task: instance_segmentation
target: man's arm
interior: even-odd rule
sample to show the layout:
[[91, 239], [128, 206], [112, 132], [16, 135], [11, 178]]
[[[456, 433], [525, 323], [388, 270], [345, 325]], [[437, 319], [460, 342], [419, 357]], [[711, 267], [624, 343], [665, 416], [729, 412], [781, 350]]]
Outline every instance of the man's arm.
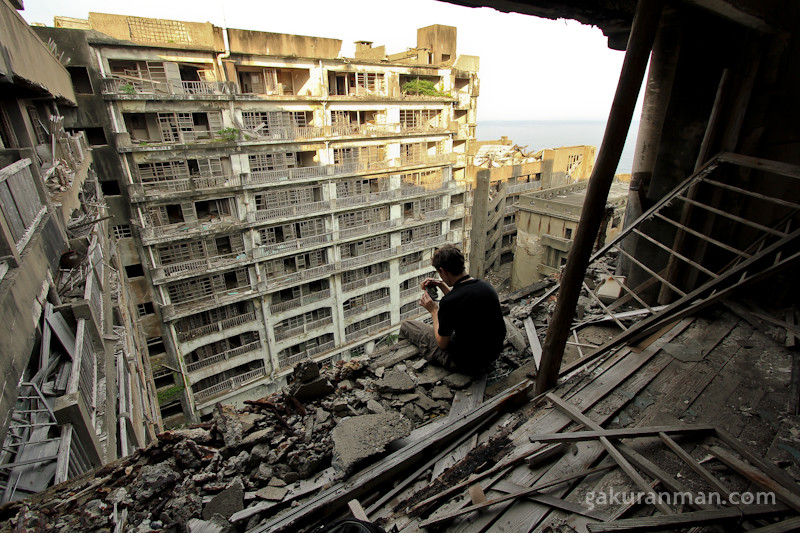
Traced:
[[427, 292], [424, 291], [419, 304], [426, 309], [432, 315], [433, 329], [438, 346], [442, 349], [447, 349], [450, 341], [450, 336], [441, 336], [439, 333], [439, 322], [438, 315], [439, 307], [437, 303], [431, 299]]

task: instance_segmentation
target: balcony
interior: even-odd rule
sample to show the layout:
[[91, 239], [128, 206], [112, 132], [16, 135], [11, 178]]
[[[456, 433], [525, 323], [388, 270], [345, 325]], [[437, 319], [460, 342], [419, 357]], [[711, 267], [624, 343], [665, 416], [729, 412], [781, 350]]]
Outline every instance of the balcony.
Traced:
[[389, 295], [386, 296], [349, 309], [343, 311], [343, 316], [346, 318], [354, 316], [369, 310], [373, 310], [382, 308], [389, 304], [391, 299]]
[[388, 319], [350, 333], [345, 335], [346, 342], [351, 342], [382, 330], [387, 328], [391, 326], [391, 321], [392, 320]]
[[346, 239], [366, 234], [372, 234], [394, 228], [401, 226], [401, 219], [391, 219], [385, 221], [377, 222], [339, 230], [339, 239]]
[[572, 239], [566, 239], [547, 234], [543, 234], [541, 237], [541, 242], [542, 246], [549, 247], [562, 252], [566, 253], [570, 251], [572, 244]]
[[413, 319], [428, 313], [423, 307], [418, 307], [418, 308], [403, 312], [400, 315], [400, 320]]
[[345, 292], [354, 290], [384, 281], [390, 279], [390, 272], [387, 271], [376, 274], [348, 282], [342, 284], [342, 291]]
[[177, 331], [177, 337], [180, 342], [185, 342], [200, 337], [216, 333], [220, 333], [228, 329], [231, 329], [255, 320], [255, 312], [250, 312], [245, 314], [223, 320], [185, 331]]
[[409, 243], [402, 245], [397, 249], [399, 253], [403, 253], [404, 254], [445, 244], [448, 239], [447, 235], [441, 235], [439, 236], [431, 237], [421, 240], [416, 239]]
[[169, 321], [180, 317], [181, 315], [195, 313], [208, 309], [232, 303], [255, 296], [258, 292], [251, 287], [246, 286], [228, 290], [223, 293], [215, 293], [202, 296], [181, 302], [166, 304], [159, 304], [161, 309], [162, 317], [164, 321]]
[[363, 172], [388, 169], [394, 167], [397, 160], [382, 160], [354, 161], [336, 164], [263, 171], [251, 172], [242, 175], [242, 183], [246, 188], [257, 187], [269, 184], [336, 176], [352, 174]]
[[302, 296], [298, 298], [270, 305], [270, 312], [274, 314], [287, 311], [296, 308], [326, 299], [330, 297], [331, 293], [329, 289], [324, 290], [307, 295]]
[[275, 340], [280, 341], [299, 335], [306, 334], [316, 329], [333, 324], [333, 318], [329, 316], [324, 318], [317, 319], [295, 327], [278, 330], [276, 327], [275, 332]]
[[266, 376], [266, 372], [264, 368], [259, 368], [225, 380], [224, 381], [202, 390], [194, 392], [194, 398], [196, 403], [201, 403], [215, 396], [235, 390], [241, 387], [245, 384]]
[[246, 213], [246, 220], [248, 224], [257, 224], [267, 222], [272, 220], [299, 216], [317, 212], [324, 212], [331, 208], [331, 200], [322, 200], [324, 201], [313, 202], [302, 204], [291, 205], [271, 209], [251, 211]]
[[315, 355], [331, 350], [335, 348], [335, 341], [330, 341], [308, 349], [300, 353], [291, 355], [290, 356], [280, 357], [278, 363], [279, 369], [284, 369], [290, 367], [299, 362], [311, 358]]
[[507, 186], [506, 191], [506, 195], [516, 194], [533, 190], [541, 189], [541, 180], [537, 180], [531, 182], [516, 184]]
[[400, 157], [400, 164], [401, 167], [428, 165], [449, 164], [454, 164], [457, 160], [458, 154], [446, 153], [447, 154], [442, 154], [410, 157]]
[[174, 281], [178, 279], [235, 265], [247, 262], [253, 260], [255, 250], [248, 251], [195, 259], [178, 263], [156, 266], [151, 272], [152, 279], [154, 284]]
[[399, 248], [388, 248], [383, 250], [349, 258], [343, 258], [339, 264], [340, 269], [351, 269], [355, 267], [382, 261], [394, 256], [399, 252]]
[[262, 258], [281, 253], [293, 251], [304, 250], [315, 245], [328, 243], [333, 240], [333, 233], [326, 233], [324, 234], [311, 236], [279, 243], [272, 243], [259, 246], [253, 250], [257, 258]]
[[182, 238], [195, 237], [207, 233], [218, 231], [230, 231], [234, 229], [238, 229], [243, 223], [233, 216], [225, 216], [213, 220], [199, 221], [183, 222], [159, 226], [148, 226], [144, 227], [137, 224], [143, 244], [148, 245], [156, 243], [162, 240], [170, 240], [178, 238]]
[[113, 76], [102, 79], [102, 93], [106, 95], [131, 96], [141, 95], [148, 96], [190, 96], [231, 95], [237, 92], [235, 84], [230, 82], [202, 81], [186, 81], [178, 80], [158, 81], [129, 77]]
[[193, 372], [212, 365], [227, 361], [237, 356], [257, 350], [261, 348], [261, 341], [254, 341], [254, 342], [240, 346], [212, 356], [200, 360], [186, 365], [188, 371]]
[[154, 199], [162, 197], [170, 197], [182, 193], [191, 193], [197, 191], [212, 191], [238, 188], [242, 186], [242, 176], [226, 175], [228, 176], [194, 176], [189, 178], [129, 184], [129, 193], [132, 201], [141, 201], [147, 199]]
[[396, 191], [385, 191], [381, 192], [336, 198], [334, 202], [336, 208], [341, 208], [351, 206], [360, 206], [368, 204], [373, 204], [390, 200], [396, 197]]
[[502, 226], [503, 235], [504, 234], [506, 234], [511, 233], [516, 231], [516, 225], [517, 224], [514, 223], [510, 224], [506, 224]]
[[334, 264], [329, 264], [303, 270], [289, 274], [282, 275], [268, 279], [265, 290], [272, 291], [281, 288], [295, 285], [301, 282], [325, 276], [334, 272], [335, 268]]

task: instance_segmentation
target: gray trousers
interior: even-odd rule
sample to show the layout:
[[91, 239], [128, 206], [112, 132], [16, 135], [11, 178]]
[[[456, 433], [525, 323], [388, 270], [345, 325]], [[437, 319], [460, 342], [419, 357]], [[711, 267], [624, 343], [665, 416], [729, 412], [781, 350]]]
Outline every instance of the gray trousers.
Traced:
[[438, 346], [434, 332], [433, 326], [416, 320], [404, 320], [401, 325], [399, 337], [407, 340], [418, 348], [421, 356], [427, 361], [450, 370], [458, 370], [449, 353]]

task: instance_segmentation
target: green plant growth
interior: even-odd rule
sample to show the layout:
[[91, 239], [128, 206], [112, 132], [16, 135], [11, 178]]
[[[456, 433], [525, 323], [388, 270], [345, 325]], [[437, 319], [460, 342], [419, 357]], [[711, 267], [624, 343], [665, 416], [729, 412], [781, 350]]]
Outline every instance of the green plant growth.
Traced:
[[133, 84], [129, 83], [126, 83], [126, 84], [119, 87], [119, 89], [122, 93], [131, 95], [136, 94], [136, 90]]
[[157, 391], [157, 395], [158, 401], [161, 406], [165, 405], [174, 400], [177, 396], [181, 394], [185, 387], [179, 383], [168, 388]]
[[221, 137], [222, 140], [229, 142], [234, 142], [238, 139], [240, 131], [237, 128], [228, 127], [220, 130], [216, 133]]
[[417, 78], [406, 82], [402, 85], [401, 89], [404, 94], [420, 95], [427, 96], [449, 96], [449, 95], [438, 90], [433, 82], [426, 80]]

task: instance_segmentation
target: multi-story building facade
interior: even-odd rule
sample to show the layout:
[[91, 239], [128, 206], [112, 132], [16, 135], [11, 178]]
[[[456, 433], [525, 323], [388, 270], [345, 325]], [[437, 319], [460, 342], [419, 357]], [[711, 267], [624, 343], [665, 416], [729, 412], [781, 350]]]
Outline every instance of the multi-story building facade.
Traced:
[[85, 67], [92, 88], [94, 113], [79, 113], [73, 126], [81, 130], [103, 125], [95, 136], [106, 145], [107, 166], [119, 169], [119, 185], [104, 186], [127, 279], [137, 299], [138, 325], [146, 342], [165, 422], [178, 423], [208, 414], [216, 402], [236, 403], [269, 394], [281, 386], [295, 362], [308, 358], [327, 360], [371, 351], [376, 343], [397, 329], [401, 320], [425, 311], [418, 306], [420, 280], [431, 274], [430, 257], [436, 245], [463, 240], [465, 157], [475, 131], [478, 58], [456, 55], [456, 28], [436, 26], [420, 29], [413, 50], [393, 57], [360, 41], [354, 58], [339, 58], [341, 40], [218, 28], [213, 25], [91, 13], [88, 21], [57, 19], [58, 28], [41, 28], [39, 34], [69, 48], [75, 66]]
[[17, 500], [124, 455], [153, 441], [161, 425], [155, 389], [139, 340], [132, 336], [127, 290], [118, 280], [119, 259], [108, 236], [106, 205], [97, 180], [102, 171], [95, 163], [85, 133], [65, 129], [65, 116], [77, 105], [74, 71], [60, 62], [58, 48], [39, 39], [10, 2], [0, 2], [0, 45], [5, 52], [0, 59], [0, 323], [0, 375], [2, 379], [0, 438], [0, 502]]
[[543, 149], [531, 154], [505, 137], [497, 141], [481, 141], [472, 144], [467, 169], [467, 192], [464, 240], [468, 251], [470, 275], [482, 278], [488, 269], [497, 270], [501, 265], [511, 263], [515, 256], [520, 195], [533, 191], [571, 184], [588, 180], [594, 165], [596, 147], [584, 145]]

